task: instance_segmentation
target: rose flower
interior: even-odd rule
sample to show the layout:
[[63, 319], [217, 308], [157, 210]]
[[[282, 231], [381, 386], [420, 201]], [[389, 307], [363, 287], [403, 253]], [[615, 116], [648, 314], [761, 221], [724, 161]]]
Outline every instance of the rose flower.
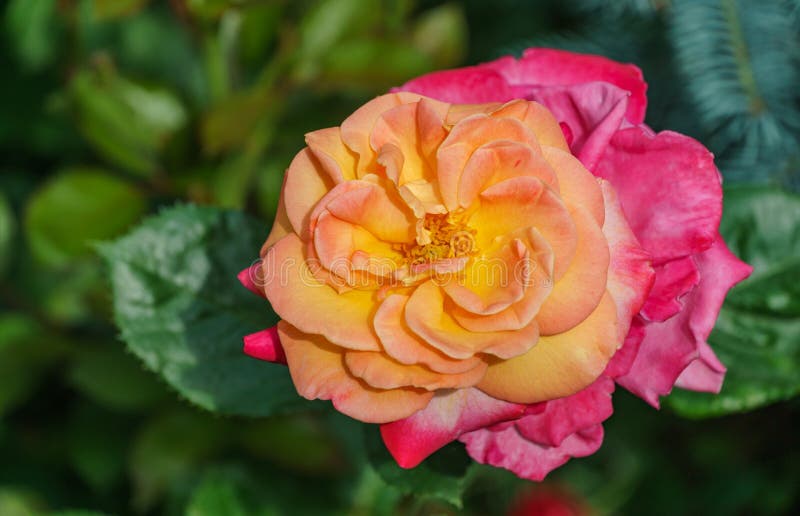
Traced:
[[367, 103], [336, 127], [307, 133], [306, 144], [287, 169], [275, 224], [264, 246], [259, 270], [246, 269], [239, 277], [245, 285], [267, 298], [282, 321], [276, 327], [245, 337], [245, 352], [257, 358], [286, 363], [298, 392], [306, 398], [331, 400], [336, 410], [367, 423], [379, 423], [387, 447], [401, 466], [412, 467], [449, 441], [461, 439], [471, 457], [537, 480], [572, 457], [592, 454], [600, 445], [616, 382], [654, 405], [675, 386], [718, 392], [725, 371], [706, 342], [727, 290], [751, 270], [730, 253], [718, 233], [722, 191], [712, 155], [694, 139], [672, 132], [655, 133], [643, 124], [646, 87], [637, 68], [598, 57], [532, 48], [519, 60], [504, 58], [484, 65], [429, 74]]

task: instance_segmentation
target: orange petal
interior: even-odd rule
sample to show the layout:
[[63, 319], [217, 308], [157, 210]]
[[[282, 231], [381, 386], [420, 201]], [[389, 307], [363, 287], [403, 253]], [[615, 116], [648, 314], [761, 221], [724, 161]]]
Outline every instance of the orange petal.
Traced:
[[452, 308], [446, 305], [444, 293], [433, 281], [427, 281], [416, 288], [406, 304], [405, 313], [406, 322], [412, 331], [430, 345], [453, 358], [466, 359], [478, 353], [490, 353], [505, 358], [522, 354], [535, 344], [538, 337], [538, 328], [535, 321], [521, 330], [478, 333], [469, 331], [459, 325], [445, 310]]
[[559, 124], [551, 112], [544, 106], [536, 102], [517, 99], [509, 102], [490, 113], [494, 117], [510, 117], [518, 119], [533, 131], [540, 145], [554, 147], [566, 152], [570, 151]]
[[537, 177], [557, 191], [559, 190], [558, 181], [554, 171], [540, 153], [535, 152], [530, 146], [516, 142], [504, 140], [496, 140], [480, 147], [471, 155], [465, 166], [458, 189], [458, 197], [460, 206], [467, 208], [471, 206], [480, 192], [486, 188], [501, 181], [515, 177], [524, 176]]
[[542, 151], [544, 158], [556, 172], [559, 181], [561, 198], [569, 206], [579, 206], [586, 209], [592, 214], [599, 225], [603, 225], [605, 211], [603, 198], [598, 179], [587, 170], [578, 159], [571, 154], [555, 148], [543, 146]]
[[378, 154], [386, 144], [391, 145], [399, 149], [404, 159], [402, 169], [396, 180], [398, 185], [422, 179], [429, 181], [434, 181], [432, 154], [439, 146], [447, 134], [443, 126], [443, 118], [448, 105], [431, 99], [423, 99], [419, 102], [405, 104], [392, 108], [382, 113], [375, 122], [370, 138], [370, 146]]
[[516, 177], [498, 183], [483, 191], [480, 196], [480, 206], [472, 215], [468, 223], [477, 231], [478, 249], [485, 249], [491, 246], [495, 238], [504, 236], [529, 227], [535, 227], [545, 239], [553, 250], [554, 260], [553, 276], [557, 281], [566, 271], [575, 251], [577, 234], [574, 223], [565, 205], [554, 191], [537, 178], [531, 177]]
[[281, 197], [284, 201], [284, 206], [289, 220], [295, 232], [306, 240], [309, 236], [309, 223], [312, 210], [319, 200], [323, 198], [335, 185], [308, 148], [306, 147], [295, 156], [286, 173]]
[[364, 228], [340, 219], [326, 210], [318, 219], [314, 236], [314, 250], [323, 267], [346, 279], [347, 284], [354, 285], [352, 280], [357, 279], [349, 273], [356, 270], [365, 271], [374, 275], [388, 278], [393, 276], [399, 268], [398, 264], [401, 259], [400, 254], [393, 250], [391, 244], [379, 240]]
[[260, 256], [263, 258], [269, 248], [276, 242], [293, 231], [292, 226], [286, 211], [284, 199], [282, 195], [279, 200], [273, 225], [267, 239], [260, 250]]
[[590, 314], [605, 293], [610, 259], [607, 241], [592, 215], [585, 209], [576, 206], [572, 212], [578, 232], [577, 247], [574, 258], [564, 276], [557, 280], [552, 292], [542, 305], [537, 317], [542, 335], [560, 334], [578, 324]]
[[530, 129], [518, 120], [507, 118], [491, 118], [487, 115], [477, 114], [466, 118], [455, 125], [440, 147], [437, 153], [437, 173], [440, 190], [445, 206], [451, 211], [458, 208], [458, 190], [461, 176], [469, 158], [477, 148], [487, 143], [497, 140], [508, 140], [525, 144], [538, 151], [539, 145], [535, 136]]
[[601, 374], [620, 343], [618, 339], [616, 311], [614, 303], [609, 294], [604, 296], [594, 312], [580, 324], [566, 332], [550, 336], [541, 336], [536, 346], [521, 356], [491, 364], [478, 388], [497, 399], [518, 403], [535, 403], [569, 396], [588, 386]]
[[413, 240], [416, 232], [416, 221], [412, 213], [391, 184], [384, 179], [382, 185], [361, 181], [363, 188], [352, 189], [330, 200], [324, 207], [339, 219], [361, 226], [381, 240], [388, 242], [409, 242]]
[[487, 367], [486, 363], [482, 361], [474, 368], [463, 373], [455, 374], [444, 374], [435, 372], [425, 367], [417, 365], [405, 365], [393, 360], [382, 353], [363, 351], [345, 352], [345, 364], [351, 374], [359, 378], [372, 387], [383, 389], [392, 389], [402, 387], [417, 387], [432, 391], [439, 389], [450, 389], [470, 387], [475, 385], [482, 379]]
[[422, 389], [404, 388], [387, 390], [375, 389], [349, 374], [344, 365], [343, 351], [328, 343], [322, 336], [305, 334], [283, 321], [277, 323], [280, 340], [285, 352], [291, 376], [298, 393], [305, 398], [331, 400], [335, 408], [346, 415], [367, 423], [386, 423], [407, 417], [427, 406], [434, 393]]
[[345, 144], [358, 155], [357, 172], [357, 177], [362, 177], [368, 173], [374, 173], [379, 171], [376, 165], [376, 155], [370, 144], [370, 136], [376, 121], [382, 113], [400, 105], [418, 101], [422, 97], [416, 94], [400, 92], [379, 96], [365, 104], [344, 120], [341, 126], [341, 137]]
[[353, 290], [340, 294], [332, 287], [317, 280], [307, 264], [302, 242], [297, 235], [291, 234], [276, 242], [270, 249], [262, 262], [265, 285], [265, 293], [273, 308], [280, 317], [303, 332], [323, 335], [332, 343], [349, 349], [375, 351], [380, 350], [380, 344], [371, 324], [373, 314], [377, 307], [374, 292]]
[[436, 372], [448, 374], [464, 373], [477, 367], [484, 360], [474, 356], [461, 360], [452, 358], [429, 346], [412, 332], [405, 323], [404, 312], [408, 297], [400, 294], [392, 294], [385, 299], [376, 312], [373, 322], [375, 330], [379, 337], [386, 353], [401, 364], [421, 364]]
[[341, 136], [341, 131], [339, 127], [335, 127], [315, 131], [305, 134], [306, 143], [323, 168], [336, 184], [347, 180], [355, 179], [358, 156], [351, 150], [345, 146]]

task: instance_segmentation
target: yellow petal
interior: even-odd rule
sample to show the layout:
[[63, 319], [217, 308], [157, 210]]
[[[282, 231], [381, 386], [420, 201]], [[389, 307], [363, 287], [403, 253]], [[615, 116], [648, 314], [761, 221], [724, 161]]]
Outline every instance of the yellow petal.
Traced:
[[556, 172], [559, 181], [561, 198], [568, 206], [579, 206], [589, 211], [598, 223], [602, 227], [605, 214], [604, 202], [598, 179], [594, 176], [582, 165], [580, 161], [569, 153], [552, 147], [543, 146], [542, 151], [544, 158]]
[[521, 356], [491, 364], [478, 388], [493, 397], [515, 403], [534, 403], [569, 396], [590, 385], [602, 372], [618, 347], [617, 321], [615, 305], [609, 294], [604, 296], [594, 312], [579, 325], [566, 332], [555, 335], [540, 337], [538, 344]]

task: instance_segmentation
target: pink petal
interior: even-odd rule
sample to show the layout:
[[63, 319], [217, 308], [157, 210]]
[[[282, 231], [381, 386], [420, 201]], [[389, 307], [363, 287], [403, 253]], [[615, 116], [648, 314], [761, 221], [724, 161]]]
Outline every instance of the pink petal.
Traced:
[[522, 437], [512, 422], [508, 422], [464, 434], [458, 439], [466, 444], [467, 453], [478, 462], [508, 469], [520, 477], [536, 481], [542, 481], [549, 472], [564, 464], [572, 457], [582, 457], [595, 453], [602, 443], [604, 429], [598, 424], [571, 435], [562, 441], [559, 446], [553, 447], [537, 444]]
[[[455, 104], [475, 104], [491, 102], [504, 102], [517, 98], [524, 98], [527, 88], [512, 86], [502, 74], [485, 65], [479, 65], [470, 67], [434, 72], [414, 79], [391, 91], [407, 91], [427, 96], [438, 100]], [[506, 57], [500, 60], [515, 62], [513, 58]]]
[[629, 372], [638, 353], [639, 348], [645, 334], [645, 323], [642, 318], [637, 316], [632, 321], [626, 337], [622, 346], [615, 354], [612, 358], [603, 374], [612, 378], [616, 378], [624, 375]]
[[474, 388], [438, 393], [426, 408], [405, 419], [381, 425], [381, 432], [384, 442], [392, 455], [400, 466], [406, 468], [413, 468], [435, 451], [457, 438], [462, 434], [522, 415], [525, 409], [523, 405], [514, 404], [495, 399]]
[[[748, 276], [753, 268], [739, 260], [730, 252], [721, 237], [717, 236], [711, 248], [695, 257], [701, 280], [696, 288], [683, 297], [683, 310], [668, 320], [645, 325], [645, 336], [628, 373], [618, 378], [617, 382], [655, 407], [659, 405], [658, 397], [669, 393], [678, 378], [691, 362], [701, 360], [707, 365], [719, 366], [709, 348], [705, 350], [706, 340], [714, 325], [726, 294], [731, 287]], [[687, 386], [715, 387], [716, 383], [710, 386], [707, 377], [702, 381], [696, 377], [696, 365], [684, 380]], [[718, 383], [721, 377], [714, 380]]]
[[513, 70], [507, 66], [507, 62], [496, 61], [495, 67], [500, 68], [504, 63], [503, 72], [511, 84], [542, 85], [570, 85], [600, 81], [610, 83], [630, 93], [630, 101], [627, 106], [626, 117], [633, 124], [643, 123], [647, 104], [646, 92], [647, 88], [640, 69], [634, 65], [619, 63], [601, 56], [573, 53], [567, 51], [543, 48], [530, 48], [525, 51]]
[[237, 278], [243, 286], [252, 292], [264, 298], [266, 297], [263, 288], [263, 273], [260, 262], [257, 262], [252, 265], [244, 269], [238, 273]]
[[699, 345], [699, 354], [698, 358], [691, 362], [683, 371], [676, 381], [675, 385], [683, 389], [704, 392], [720, 393], [726, 370], [725, 366], [721, 363], [707, 343], [704, 342]]
[[248, 335], [244, 337], [244, 353], [251, 357], [261, 360], [276, 363], [287, 364], [286, 357], [277, 332], [277, 325], [258, 332]]
[[677, 258], [683, 257], [708, 249], [716, 237], [722, 209], [722, 193], [719, 173], [713, 163], [713, 155], [701, 144], [690, 137], [667, 131], [652, 135], [647, 128], [639, 126], [620, 130], [613, 137], [602, 158], [593, 172], [611, 183], [617, 193], [624, 212], [634, 233], [643, 247], [652, 255], [655, 266]]
[[682, 306], [679, 299], [697, 285], [700, 280], [699, 272], [692, 257], [688, 256], [661, 265], [656, 268], [656, 277], [654, 285], [642, 310], [642, 314], [648, 321], [664, 321], [681, 311]]
[[553, 86], [533, 88], [528, 97], [546, 106], [560, 123], [564, 123], [569, 127], [572, 140], [570, 146], [571, 151], [588, 169], [593, 170], [604, 152], [610, 140], [623, 124], [628, 102], [628, 93], [609, 83], [595, 82], [570, 86]]
[[559, 446], [569, 436], [581, 430], [597, 425], [609, 417], [613, 412], [611, 397], [615, 387], [614, 381], [606, 376], [602, 376], [588, 387], [571, 396], [550, 401], [544, 403], [544, 410], [536, 414], [526, 415], [515, 422], [516, 428], [523, 437], [538, 444], [548, 446]]

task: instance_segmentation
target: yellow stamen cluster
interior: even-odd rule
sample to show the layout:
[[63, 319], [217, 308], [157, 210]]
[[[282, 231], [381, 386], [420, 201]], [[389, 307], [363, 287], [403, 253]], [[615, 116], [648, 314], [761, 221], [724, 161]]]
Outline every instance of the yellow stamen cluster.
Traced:
[[460, 217], [449, 214], [427, 214], [422, 221], [421, 234], [413, 244], [398, 244], [398, 250], [403, 253], [410, 265], [417, 265], [436, 262], [443, 259], [471, 256], [477, 253], [475, 242], [476, 231], [468, 227]]

